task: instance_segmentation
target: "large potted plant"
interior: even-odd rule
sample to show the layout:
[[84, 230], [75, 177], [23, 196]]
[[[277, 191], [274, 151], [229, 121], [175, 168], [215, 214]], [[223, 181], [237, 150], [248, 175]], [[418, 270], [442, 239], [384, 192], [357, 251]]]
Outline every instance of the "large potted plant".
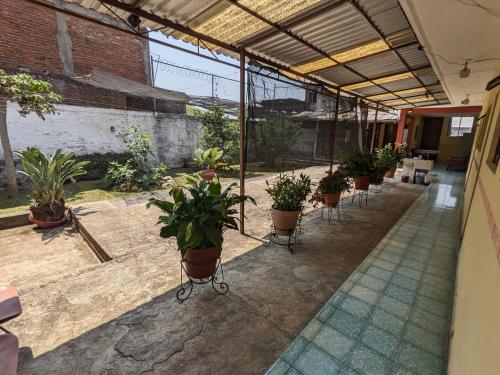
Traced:
[[395, 174], [398, 165], [404, 157], [404, 148], [395, 149], [390, 143], [380, 149], [376, 149], [375, 153], [376, 157], [376, 164], [379, 169], [384, 173], [386, 178], [393, 178]]
[[370, 177], [373, 175], [375, 167], [373, 156], [366, 150], [361, 150], [357, 148], [354, 148], [341, 154], [340, 158], [341, 168], [345, 173], [348, 176], [354, 179], [354, 185], [357, 190], [368, 190], [370, 182]]
[[311, 192], [311, 178], [302, 172], [298, 177], [295, 175], [280, 174], [277, 180], [272, 185], [266, 180], [267, 187], [265, 190], [273, 198], [272, 213], [275, 233], [279, 235], [291, 235], [296, 228], [299, 215], [303, 208], [303, 204]]
[[327, 206], [331, 206], [335, 207], [338, 203], [342, 192], [349, 190], [349, 184], [345, 175], [342, 171], [337, 170], [333, 173], [329, 171], [326, 172], [327, 175], [320, 180], [317, 191], [319, 191], [321, 199]]
[[68, 181], [74, 182], [75, 177], [86, 173], [86, 171], [82, 168], [90, 162], [84, 161], [76, 162], [74, 153], [64, 154], [60, 149], [51, 155], [43, 152], [36, 148], [29, 148], [25, 151], [14, 153], [20, 157], [23, 169], [18, 172], [27, 176], [31, 180], [32, 200], [29, 217], [32, 222], [43, 228], [48, 228], [60, 225], [66, 221], [64, 195], [64, 184]]
[[213, 180], [215, 174], [215, 170], [220, 163], [223, 156], [223, 151], [216, 147], [205, 150], [199, 148], [195, 150], [195, 157], [194, 159], [198, 166], [204, 169], [204, 178], [209, 181]]
[[181, 186], [177, 185], [172, 187], [169, 194], [174, 201], [152, 199], [148, 202], [148, 206], [153, 205], [158, 207], [167, 215], [160, 215], [158, 223], [163, 225], [160, 231], [160, 236], [164, 238], [176, 237], [178, 249], [184, 262], [186, 271], [191, 278], [200, 279], [211, 277], [216, 270], [217, 261], [221, 255], [223, 240], [223, 233], [228, 229], [238, 229], [237, 219], [234, 215], [238, 212], [232, 206], [247, 200], [255, 202], [251, 197], [238, 195], [232, 192], [236, 184], [232, 184], [223, 191], [219, 182], [210, 182], [189, 176], [185, 185]]

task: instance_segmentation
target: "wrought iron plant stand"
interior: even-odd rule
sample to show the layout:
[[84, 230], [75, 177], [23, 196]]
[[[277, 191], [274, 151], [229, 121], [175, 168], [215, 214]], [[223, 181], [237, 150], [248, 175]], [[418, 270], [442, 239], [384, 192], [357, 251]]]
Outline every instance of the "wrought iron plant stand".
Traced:
[[[206, 284], [211, 283], [213, 288], [218, 294], [223, 295], [227, 293], [229, 289], [229, 285], [224, 281], [224, 276], [223, 269], [220, 256], [217, 260], [216, 268], [213, 274], [207, 278], [201, 279], [197, 279], [190, 277], [185, 267], [184, 263], [189, 263], [185, 260], [180, 260], [181, 266], [181, 281], [180, 286], [176, 294], [177, 299], [181, 302], [183, 302], [189, 298], [193, 290], [194, 284], [198, 285], [202, 285]], [[183, 280], [183, 273], [187, 276], [188, 280], [185, 286]], [[220, 278], [218, 275], [220, 269]]]
[[[301, 224], [302, 218], [302, 210], [299, 215], [296, 227], [292, 230], [285, 230], [288, 232], [287, 235], [281, 235], [277, 234], [275, 226], [274, 221], [271, 213], [271, 221], [272, 219], [270, 238], [269, 236], [269, 241], [266, 245], [266, 247], [272, 243], [276, 244], [280, 246], [286, 246], [290, 253], [293, 253], [293, 247], [298, 241], [299, 236], [302, 232]], [[280, 240], [280, 237], [285, 237], [286, 239], [284, 241]], [[285, 229], [277, 228], [279, 230], [283, 231]]]

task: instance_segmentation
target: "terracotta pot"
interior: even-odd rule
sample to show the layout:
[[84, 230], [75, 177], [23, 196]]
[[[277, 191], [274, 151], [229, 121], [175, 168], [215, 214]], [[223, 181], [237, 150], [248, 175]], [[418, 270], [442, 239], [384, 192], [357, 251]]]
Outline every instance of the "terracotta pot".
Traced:
[[394, 178], [396, 170], [397, 169], [392, 169], [388, 170], [385, 174], [385, 177], [388, 178]]
[[324, 199], [325, 205], [329, 206], [333, 206], [335, 207], [338, 203], [340, 199], [341, 193], [328, 193], [324, 195]]
[[215, 173], [214, 170], [208, 169], [204, 171], [204, 176], [205, 180], [210, 181], [215, 177]]
[[300, 212], [301, 211], [283, 211], [272, 208], [272, 214], [275, 232], [279, 235], [284, 235], [289, 236], [295, 230]]
[[355, 189], [360, 190], [368, 190], [370, 182], [370, 176], [361, 176], [359, 177], [354, 179], [354, 181]]
[[29, 214], [29, 219], [32, 223], [37, 225], [40, 228], [44, 229], [56, 227], [64, 224], [67, 220], [66, 211], [64, 214], [63, 212], [63, 217], [58, 220], [51, 221], [47, 221], [39, 219], [35, 217], [32, 211], [30, 211]]
[[187, 274], [191, 277], [197, 279], [207, 278], [212, 276], [215, 272], [218, 259], [217, 251], [215, 247], [200, 249], [188, 249], [185, 253], [183, 259]]
[[47, 222], [58, 221], [62, 219], [65, 215], [66, 207], [65, 209], [64, 201], [61, 200], [59, 203], [49, 205], [31, 206], [30, 211], [34, 217], [38, 220]]

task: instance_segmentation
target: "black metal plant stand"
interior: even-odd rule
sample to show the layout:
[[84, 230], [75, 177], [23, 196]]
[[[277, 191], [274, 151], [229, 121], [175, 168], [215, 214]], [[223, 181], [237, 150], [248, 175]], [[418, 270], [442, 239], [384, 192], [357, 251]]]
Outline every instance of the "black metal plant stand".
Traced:
[[368, 205], [368, 200], [369, 190], [361, 190], [355, 189], [355, 191], [352, 197], [351, 203], [354, 203], [355, 198], [357, 197], [358, 199], [359, 207], [363, 206], [362, 205], [363, 200], [365, 200], [365, 205]]
[[[182, 302], [188, 299], [192, 293], [194, 284], [201, 285], [211, 283], [213, 288], [218, 294], [223, 295], [227, 293], [229, 289], [229, 285], [224, 281], [223, 266], [222, 268], [221, 258], [219, 257], [217, 261], [217, 265], [214, 273], [209, 277], [205, 279], [195, 279], [189, 276], [186, 269], [184, 265], [188, 261], [182, 260], [180, 261], [181, 265], [181, 282], [180, 287], [177, 291], [176, 296], [179, 301]], [[187, 276], [188, 280], [187, 284], [184, 286], [183, 279], [183, 272]], [[220, 279], [217, 275], [220, 269]]]
[[322, 205], [320, 218], [322, 221], [323, 217], [325, 208], [327, 210], [327, 214], [328, 224], [331, 224], [331, 219], [333, 215], [333, 211], [336, 210], [337, 214], [337, 217], [339, 222], [341, 221], [340, 212], [340, 207], [342, 203], [339, 201], [336, 205], [324, 204]]
[[[288, 230], [276, 228], [281, 231], [285, 231], [288, 233], [285, 235], [281, 235], [276, 233], [276, 229], [273, 220], [271, 226], [271, 231], [269, 241], [265, 246], [269, 246], [271, 242], [280, 246], [286, 246], [290, 253], [293, 253], [293, 246], [297, 243], [299, 235], [301, 234], [301, 230], [302, 212], [300, 212], [298, 219], [296, 228], [292, 230]], [[271, 215], [271, 221], [272, 219], [272, 213]]]

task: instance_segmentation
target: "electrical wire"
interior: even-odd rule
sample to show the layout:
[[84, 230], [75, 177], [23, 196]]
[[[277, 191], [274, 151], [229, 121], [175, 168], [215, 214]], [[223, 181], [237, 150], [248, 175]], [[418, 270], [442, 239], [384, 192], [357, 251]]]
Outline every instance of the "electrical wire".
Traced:
[[476, 7], [483, 10], [484, 11], [489, 14], [496, 17], [500, 17], [500, 10], [496, 10], [491, 8], [486, 7], [479, 3], [475, 0], [471, 0], [471, 2], [468, 2], [464, 0], [455, 0], [465, 6], [467, 6]]
[[492, 58], [478, 59], [476, 60], [468, 58], [465, 59], [465, 63], [451, 61], [449, 60], [445, 57], [439, 54], [431, 52], [426, 48], [423, 46], [419, 47], [426, 53], [430, 55], [435, 56], [440, 58], [447, 63], [453, 65], [458, 65], [463, 66], [467, 63], [469, 65], [473, 63], [489, 61], [500, 61], [500, 58]]

